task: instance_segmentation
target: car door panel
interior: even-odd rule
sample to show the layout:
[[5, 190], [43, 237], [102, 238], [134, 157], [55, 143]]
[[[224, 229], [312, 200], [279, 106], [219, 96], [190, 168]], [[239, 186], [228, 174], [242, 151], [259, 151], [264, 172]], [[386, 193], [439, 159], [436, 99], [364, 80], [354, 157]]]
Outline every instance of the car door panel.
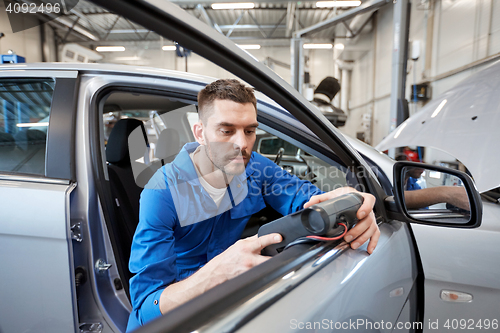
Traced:
[[74, 282], [70, 251], [71, 247], [69, 217], [69, 199], [75, 185], [42, 183], [10, 180], [0, 180], [0, 210], [2, 214], [2, 220], [0, 224], [0, 253], [2, 253], [2, 268], [0, 272], [0, 329], [1, 333], [34, 332], [71, 332], [75, 330]]
[[[420, 225], [413, 225], [413, 229], [421, 257], [425, 278], [425, 298], [426, 318], [432, 322], [438, 320], [444, 323], [448, 319], [471, 319], [476, 323], [480, 320], [499, 318], [498, 301], [500, 294], [500, 281], [498, 277], [498, 270], [497, 259], [500, 255], [500, 248], [498, 244], [498, 236], [500, 232], [500, 226], [497, 221], [500, 210], [500, 205], [483, 201], [483, 215], [482, 224], [478, 229], [468, 230], [464, 229], [442, 228]], [[473, 295], [473, 301], [464, 303], [445, 302], [440, 298], [441, 290], [461, 291]], [[425, 327], [423, 331], [432, 331], [430, 327]]]
[[[254, 332], [259, 330], [273, 332], [290, 332], [301, 328], [300, 323], [308, 323], [321, 322], [321, 330], [330, 331], [352, 331], [352, 322], [365, 321], [389, 323], [390, 328], [395, 323], [413, 285], [416, 273], [412, 267], [412, 256], [409, 245], [409, 233], [406, 226], [398, 222], [380, 225], [381, 235], [376, 251], [371, 255], [366, 254], [366, 245], [357, 250], [348, 250], [332, 261], [242, 328], [239, 332]], [[363, 325], [353, 331], [380, 331]], [[316, 331], [318, 327], [309, 330], [305, 325], [305, 331]], [[392, 329], [381, 329], [380, 332], [390, 332]], [[348, 329], [344, 323], [350, 323]]]
[[[303, 315], [307, 315], [310, 320], [315, 319], [317, 315], [323, 315], [335, 321], [347, 320], [369, 314], [368, 318], [376, 322], [382, 321], [395, 323], [404, 305], [415, 280], [416, 274], [413, 264], [412, 244], [407, 226], [399, 222], [381, 225], [383, 235], [379, 242], [377, 252], [369, 257], [366, 252], [366, 245], [359, 250], [349, 250], [321, 269], [292, 292], [298, 294], [288, 294], [283, 298], [293, 299], [287, 304], [294, 304], [298, 302], [301, 306], [297, 307]], [[114, 78], [104, 78], [98, 77], [82, 80], [82, 91], [97, 91], [106, 86], [147, 86], [148, 79], [118, 77]], [[283, 319], [290, 318], [289, 313], [276, 312], [274, 305], [254, 319], [268, 316], [275, 317], [281, 315]], [[243, 307], [238, 311], [232, 311], [229, 318], [233, 318], [236, 322], [251, 313], [249, 308]], [[318, 287], [326, 288], [330, 285], [334, 286], [321, 306], [310, 294], [316, 292], [319, 297], [323, 297], [326, 290], [321, 291]], [[155, 80], [156, 88], [174, 91], [179, 89], [179, 85], [173, 88], [168, 81]], [[228, 323], [222, 322], [210, 326], [207, 330], [213, 332], [219, 332]], [[350, 298], [354, 298], [351, 308], [344, 309], [339, 304], [345, 303]], [[253, 331], [260, 326], [259, 321], [248, 323]], [[314, 301], [308, 311], [303, 308], [310, 299]], [[400, 290], [397, 297], [388, 297], [395, 290]], [[77, 171], [83, 172], [83, 164], [77, 163], [80, 167]], [[297, 122], [293, 118], [288, 117], [288, 121]], [[360, 286], [364, 284], [363, 291], [359, 293]], [[96, 292], [101, 295], [98, 284]], [[101, 253], [102, 258], [110, 255]], [[376, 306], [375, 304], [384, 303], [384, 306]], [[82, 126], [78, 128], [85, 129], [89, 126]], [[98, 226], [91, 224], [90, 229]], [[186, 88], [193, 89], [187, 83]], [[106, 312], [106, 305], [101, 304]], [[366, 278], [373, 275], [374, 279]], [[94, 182], [89, 178], [88, 183]], [[86, 108], [84, 104], [79, 108]], [[93, 256], [97, 258], [97, 251]], [[389, 307], [391, 311], [384, 311]], [[105, 228], [103, 223], [100, 228]], [[267, 107], [263, 111], [269, 111]]]
[[[409, 304], [416, 301], [408, 297], [416, 279], [415, 258], [408, 243], [410, 239], [410, 234], [407, 226], [399, 221], [380, 225], [381, 233], [378, 247], [372, 255], [367, 254], [365, 245], [355, 251], [342, 244], [297, 270], [284, 276], [280, 281], [236, 308], [219, 320], [215, 320], [207, 326], [201, 328], [200, 332], [216, 332], [227, 331], [252, 332], [260, 331], [267, 332], [318, 331], [318, 326], [307, 330], [306, 323], [320, 323], [321, 331], [342, 331], [342, 327], [335, 327], [335, 323], [351, 323], [361, 319], [375, 323], [385, 322], [383, 332], [390, 332], [405, 304], [409, 313]], [[356, 331], [369, 331], [364, 326]], [[269, 302], [277, 298], [275, 302], [268, 306]]]

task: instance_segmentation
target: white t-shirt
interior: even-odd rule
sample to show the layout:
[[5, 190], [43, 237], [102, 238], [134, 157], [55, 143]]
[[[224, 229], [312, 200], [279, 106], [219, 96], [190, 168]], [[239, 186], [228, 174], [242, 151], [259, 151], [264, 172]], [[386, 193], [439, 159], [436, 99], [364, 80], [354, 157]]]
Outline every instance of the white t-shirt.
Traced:
[[216, 188], [209, 184], [202, 176], [198, 169], [198, 168], [194, 162], [194, 155], [199, 152], [201, 146], [199, 146], [195, 151], [190, 154], [189, 155], [192, 161], [198, 176], [200, 182], [202, 186], [207, 192], [214, 201], [218, 208], [219, 208], [222, 200], [226, 192], [227, 188]]

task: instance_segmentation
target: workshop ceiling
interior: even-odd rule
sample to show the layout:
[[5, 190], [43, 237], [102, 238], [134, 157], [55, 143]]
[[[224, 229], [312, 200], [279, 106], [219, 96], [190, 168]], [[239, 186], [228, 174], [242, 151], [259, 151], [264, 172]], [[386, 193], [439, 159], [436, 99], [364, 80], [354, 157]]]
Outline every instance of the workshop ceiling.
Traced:
[[[316, 2], [255, 2], [255, 8], [246, 10], [215, 10], [210, 7], [213, 2], [203, 2], [195, 4], [185, 0], [173, 1], [195, 17], [208, 24], [236, 42], [240, 40], [264, 40], [268, 42], [290, 39], [294, 31], [306, 28], [342, 13], [352, 8], [316, 8]], [[161, 36], [136, 24], [125, 18], [105, 10], [88, 1], [80, 0], [74, 9], [67, 16], [49, 22], [59, 37], [59, 43], [74, 43], [98, 45], [120, 42], [159, 41]], [[336, 36], [345, 35], [346, 30], [343, 25], [337, 25], [320, 31], [307, 37], [312, 40], [333, 41]]]

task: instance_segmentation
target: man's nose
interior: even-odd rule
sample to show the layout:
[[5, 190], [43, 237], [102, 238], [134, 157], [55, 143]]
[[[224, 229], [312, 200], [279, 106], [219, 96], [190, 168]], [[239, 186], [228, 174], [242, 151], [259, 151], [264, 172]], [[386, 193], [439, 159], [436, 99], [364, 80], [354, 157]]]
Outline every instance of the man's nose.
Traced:
[[248, 146], [247, 139], [247, 138], [244, 132], [245, 131], [237, 131], [236, 135], [235, 136], [235, 140], [233, 141], [234, 149], [239, 149], [243, 151], [247, 149], [247, 144]]

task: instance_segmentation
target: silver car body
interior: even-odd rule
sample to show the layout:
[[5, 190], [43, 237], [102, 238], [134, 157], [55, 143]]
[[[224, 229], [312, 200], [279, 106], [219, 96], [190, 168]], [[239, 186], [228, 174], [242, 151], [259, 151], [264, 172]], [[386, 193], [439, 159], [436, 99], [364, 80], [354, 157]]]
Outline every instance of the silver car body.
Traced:
[[[55, 146], [59, 143], [72, 149], [75, 157], [59, 167], [70, 176], [60, 177], [44, 177], [1, 175], [0, 248], [2, 270], [0, 274], [0, 329], [2, 333], [19, 332], [124, 332], [131, 307], [125, 291], [119, 285], [120, 276], [116, 267], [116, 258], [105, 219], [105, 206], [97, 191], [97, 168], [106, 168], [95, 164], [97, 152], [104, 154], [104, 147], [95, 147], [96, 130], [103, 116], [97, 113], [96, 102], [102, 89], [115, 87], [140, 88], [160, 93], [181, 94], [194, 100], [198, 91], [213, 79], [189, 74], [163, 70], [105, 65], [35, 64], [0, 66], [0, 79], [11, 77], [56, 77], [56, 92], [59, 88], [57, 77], [70, 78], [77, 89], [72, 97], [70, 93], [64, 98], [74, 102], [63, 115], [74, 115], [74, 130], [57, 128], [68, 135], [62, 137], [56, 131], [59, 119], [51, 117], [48, 133], [48, 145]], [[365, 245], [355, 251], [342, 245], [332, 249], [322, 248], [293, 271], [275, 280], [272, 284], [233, 307], [221, 317], [215, 317], [197, 331], [295, 331], [299, 329], [318, 330], [317, 324], [331, 323], [327, 330], [349, 330], [352, 321], [379, 323], [374, 328], [358, 327], [358, 331], [391, 332], [398, 321], [403, 324], [422, 319], [420, 271], [418, 255], [410, 225], [397, 221], [385, 221], [380, 225], [381, 235], [376, 252], [368, 257]], [[366, 179], [373, 177], [374, 188], [390, 181], [391, 169], [377, 174], [372, 170], [390, 169], [390, 162], [372, 149], [360, 144], [354, 149], [340, 133], [296, 91], [269, 69], [258, 63], [234, 44], [176, 6], [164, 1], [122, 2], [107, 0], [97, 2], [111, 10], [142, 21], [138, 23], [184, 45], [214, 61], [272, 97], [279, 105], [259, 92], [259, 115], [269, 117], [265, 130], [275, 135], [279, 132], [272, 126], [279, 122], [292, 129], [295, 135], [285, 138], [299, 147], [309, 147], [305, 142], [326, 146], [322, 159], [329, 161], [334, 146], [335, 153], [351, 159], [367, 170]], [[76, 280], [79, 269], [85, 269], [88, 281]], [[212, 295], [240, 277], [209, 291]], [[48, 163], [58, 163], [57, 158], [47, 154]], [[384, 208], [383, 203], [378, 201], [379, 214]], [[416, 327], [406, 327], [402, 331], [415, 331]], [[36, 266], [19, 269], [24, 263]], [[177, 319], [167, 314], [163, 319]], [[74, 164], [74, 176], [69, 170]], [[373, 161], [371, 170], [368, 160]]]
[[[480, 192], [485, 192], [500, 186], [500, 155], [498, 151], [500, 116], [500, 62], [496, 62], [487, 68], [473, 75], [432, 101], [421, 110], [403, 123], [377, 146], [380, 151], [395, 147], [419, 146], [437, 149], [446, 153], [462, 162], [471, 173]], [[440, 318], [470, 319], [474, 321], [496, 318], [500, 315], [497, 304], [500, 297], [500, 265], [496, 264], [500, 255], [500, 204], [483, 200], [483, 224], [477, 229], [464, 233], [465, 230], [433, 228], [421, 225], [412, 226], [418, 245], [426, 278], [425, 286], [426, 314], [431, 321]], [[460, 291], [473, 295], [472, 302], [456, 305], [440, 301], [440, 293], [443, 289]]]
[[[5, 65], [0, 67], [0, 79], [15, 76], [33, 77], [67, 75], [78, 76], [79, 80], [75, 133], [75, 161], [76, 181], [27, 176], [2, 175], [0, 183], [1, 202], [0, 247], [2, 271], [0, 275], [0, 329], [2, 333], [19, 332], [65, 332], [89, 329], [92, 324], [102, 326], [102, 332], [124, 332], [131, 307], [124, 290], [115, 290], [114, 281], [119, 275], [115, 267], [114, 256], [98, 196], [90, 156], [91, 103], [100, 89], [113, 85], [179, 91], [193, 95], [211, 79], [179, 72], [118, 66], [50, 64], [35, 64], [26, 66]], [[366, 245], [356, 251], [342, 247], [331, 251], [321, 260], [312, 261], [295, 272], [294, 276], [272, 287], [236, 309], [231, 318], [239, 318], [275, 293], [297, 286], [269, 308], [242, 327], [241, 331], [254, 331], [260, 327], [269, 327], [269, 318], [274, 318], [273, 330], [286, 331], [296, 324], [322, 321], [343, 322], [359, 318], [395, 323], [402, 315], [409, 314], [414, 297], [408, 297], [415, 286], [416, 273], [414, 251], [408, 224], [395, 221], [380, 225], [382, 233], [377, 250], [371, 257], [366, 254]], [[298, 130], [313, 134], [273, 102], [259, 92], [259, 111], [283, 119]], [[75, 281], [75, 268], [87, 267], [89, 281], [81, 286], [77, 296]], [[104, 274], [94, 269], [101, 259], [112, 266]], [[216, 327], [230, 327], [232, 322], [216, 321], [208, 331], [217, 331]], [[80, 223], [82, 242], [77, 241], [71, 228]], [[359, 145], [369, 155], [374, 152]], [[356, 297], [361, 290], [363, 297]]]

